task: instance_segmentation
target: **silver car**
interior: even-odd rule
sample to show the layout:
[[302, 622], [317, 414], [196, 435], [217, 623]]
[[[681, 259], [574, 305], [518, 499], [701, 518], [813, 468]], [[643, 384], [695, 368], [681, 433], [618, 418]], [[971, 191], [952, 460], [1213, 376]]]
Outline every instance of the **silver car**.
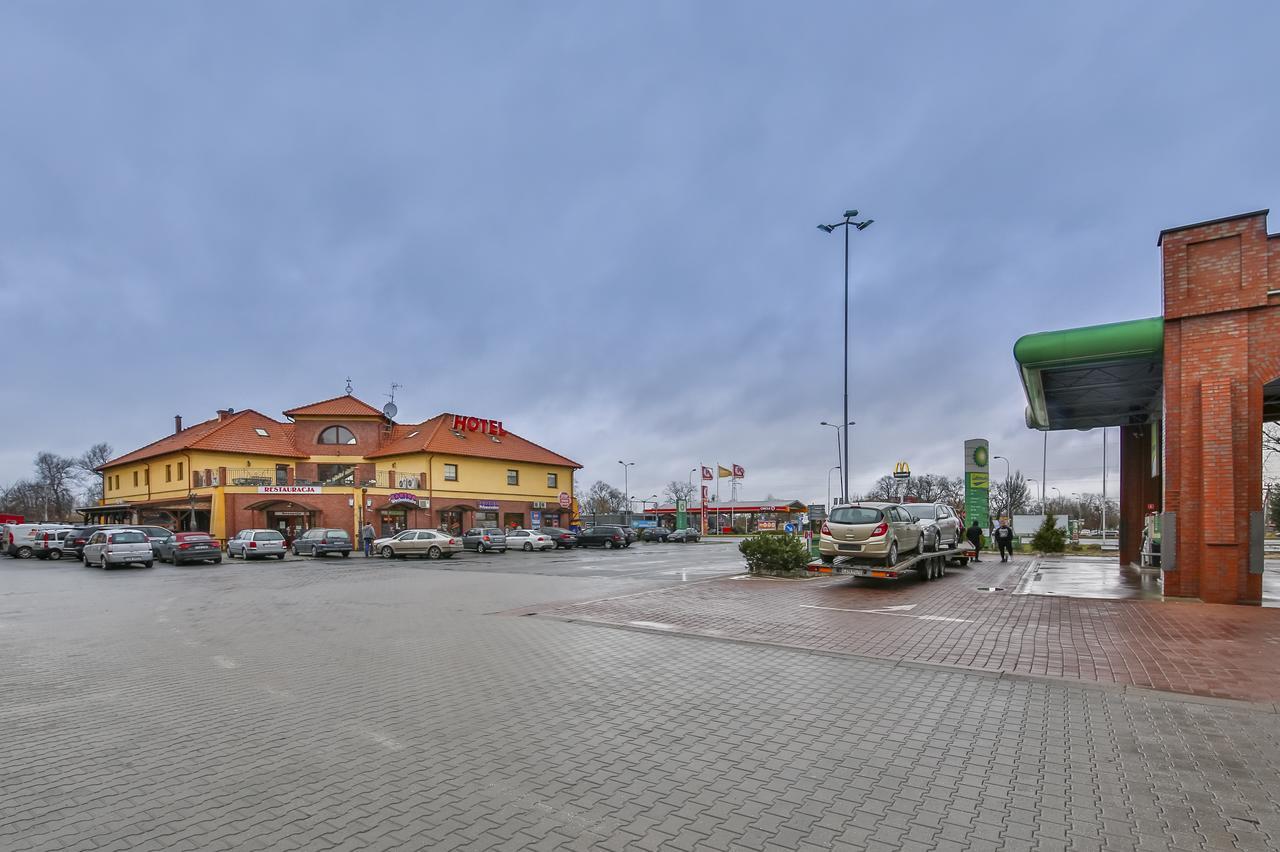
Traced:
[[505, 552], [508, 546], [504, 532], [499, 528], [473, 528], [466, 531], [463, 537], [464, 547], [469, 550], [474, 549], [478, 553], [489, 551]]
[[285, 540], [282, 534], [276, 530], [268, 529], [247, 529], [239, 532], [227, 542], [227, 550], [228, 558], [234, 558], [238, 556], [244, 560], [273, 557], [283, 561], [286, 551]]
[[954, 549], [959, 543], [963, 535], [963, 526], [955, 511], [949, 506], [943, 503], [908, 503], [901, 506], [913, 519], [923, 535], [923, 551], [936, 551], [942, 549]]
[[154, 557], [150, 541], [145, 533], [138, 529], [118, 529], [100, 530], [92, 535], [84, 546], [82, 557], [84, 565], [106, 568], [115, 565], [140, 564], [148, 568], [152, 567]]
[[506, 543], [509, 548], [517, 548], [526, 551], [537, 550], [541, 551], [552, 550], [557, 546], [549, 534], [523, 529], [512, 529], [505, 533]]
[[422, 530], [410, 529], [393, 536], [381, 538], [374, 541], [373, 552], [384, 558], [405, 558], [411, 556], [417, 556], [429, 559], [450, 558], [456, 553], [464, 549], [460, 538], [435, 530]]

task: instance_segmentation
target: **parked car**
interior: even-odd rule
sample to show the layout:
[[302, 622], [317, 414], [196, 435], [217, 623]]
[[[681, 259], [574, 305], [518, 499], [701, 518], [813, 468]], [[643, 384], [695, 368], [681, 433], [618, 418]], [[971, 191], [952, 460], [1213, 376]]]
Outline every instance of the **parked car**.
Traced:
[[423, 530], [410, 529], [401, 532], [395, 536], [376, 539], [373, 544], [373, 551], [384, 558], [405, 558], [411, 556], [424, 557], [428, 559], [450, 558], [463, 549], [462, 541], [457, 537], [435, 530]]
[[507, 542], [503, 530], [496, 528], [473, 528], [466, 531], [463, 538], [465, 548], [481, 553], [491, 550], [504, 553], [507, 549]]
[[508, 547], [521, 549], [525, 551], [537, 550], [542, 551], [554, 549], [557, 545], [550, 535], [541, 532], [524, 529], [512, 529], [505, 533]]
[[578, 546], [578, 535], [572, 531], [561, 528], [553, 527], [546, 527], [542, 529], [542, 533], [551, 537], [556, 548], [560, 548], [569, 549]]
[[631, 526], [622, 527], [628, 545], [640, 539], [639, 538], [639, 531]]
[[6, 553], [11, 556], [22, 559], [31, 558], [34, 554], [34, 546], [38, 537], [47, 531], [55, 531], [67, 528], [67, 524], [47, 523], [38, 524], [32, 523], [6, 524], [4, 547]]
[[208, 533], [200, 532], [181, 532], [173, 534], [156, 545], [156, 558], [163, 562], [171, 562], [174, 566], [192, 562], [211, 562], [219, 565], [222, 561], [222, 551], [219, 542]]
[[130, 528], [117, 528], [97, 531], [90, 536], [83, 549], [82, 560], [85, 566], [97, 566], [105, 569], [114, 565], [140, 564], [148, 568], [153, 566], [154, 556], [149, 539], [142, 530]]
[[173, 531], [165, 527], [153, 526], [135, 525], [128, 528], [140, 530], [147, 536], [148, 540], [152, 547], [153, 554], [158, 558], [158, 543], [173, 535]]
[[272, 529], [249, 529], [239, 531], [236, 535], [227, 541], [227, 555], [229, 559], [238, 557], [245, 559], [274, 557], [282, 561], [286, 554], [286, 546], [284, 537], [279, 531]]
[[657, 527], [644, 529], [639, 536], [642, 541], [666, 542], [673, 531], [661, 525]]
[[40, 533], [32, 546], [35, 558], [43, 560], [49, 559], [60, 560], [63, 556], [66, 537], [70, 534], [71, 529], [46, 530]]
[[880, 502], [861, 502], [833, 507], [821, 528], [819, 545], [820, 557], [824, 563], [832, 563], [837, 555], [882, 561], [886, 566], [893, 566], [901, 555], [922, 550], [924, 537], [914, 518], [900, 505]]
[[701, 534], [697, 529], [689, 527], [672, 531], [668, 536], [666, 540], [670, 542], [684, 543], [697, 542], [701, 539]]
[[956, 547], [963, 537], [964, 528], [958, 516], [951, 507], [943, 503], [909, 503], [901, 506], [912, 517], [924, 536], [923, 547], [924, 551], [934, 551], [944, 548], [951, 549]]
[[353, 546], [351, 537], [345, 530], [332, 528], [314, 528], [307, 530], [294, 540], [292, 546], [292, 551], [294, 555], [324, 556], [330, 553], [338, 553], [344, 558], [348, 558]]
[[64, 554], [78, 560], [82, 558], [84, 547], [95, 532], [103, 530], [133, 528], [123, 524], [100, 524], [96, 525], [86, 525], [74, 526], [64, 542]]
[[579, 534], [579, 546], [585, 547], [592, 546], [601, 546], [607, 549], [628, 547], [630, 543], [626, 537], [625, 531], [621, 526], [611, 525], [604, 525], [587, 528]]

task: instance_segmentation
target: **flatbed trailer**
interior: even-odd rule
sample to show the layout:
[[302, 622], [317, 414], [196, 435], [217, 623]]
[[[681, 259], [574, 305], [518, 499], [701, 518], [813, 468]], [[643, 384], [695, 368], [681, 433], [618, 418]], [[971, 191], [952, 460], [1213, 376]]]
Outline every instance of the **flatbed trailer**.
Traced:
[[890, 567], [881, 560], [873, 562], [853, 556], [837, 556], [831, 564], [816, 560], [810, 562], [807, 567], [808, 572], [882, 579], [896, 579], [913, 574], [926, 581], [945, 576], [948, 565], [964, 566], [977, 553], [969, 543], [961, 543], [954, 548], [916, 553], [900, 560]]

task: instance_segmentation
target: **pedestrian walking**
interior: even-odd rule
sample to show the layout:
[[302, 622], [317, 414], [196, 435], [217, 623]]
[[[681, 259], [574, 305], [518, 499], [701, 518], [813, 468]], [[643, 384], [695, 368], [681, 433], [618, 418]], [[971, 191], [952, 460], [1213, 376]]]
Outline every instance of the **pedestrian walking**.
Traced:
[[364, 555], [368, 557], [372, 556], [373, 548], [373, 542], [375, 538], [375, 532], [374, 528], [370, 522], [366, 522], [361, 531], [363, 543]]
[[1012, 557], [1013, 531], [1009, 526], [1005, 519], [1001, 519], [999, 527], [995, 531], [993, 536], [998, 546], [1002, 563]]
[[967, 530], [966, 535], [968, 541], [975, 548], [975, 553], [972, 561], [979, 562], [979, 558], [983, 536], [982, 530], [976, 518]]

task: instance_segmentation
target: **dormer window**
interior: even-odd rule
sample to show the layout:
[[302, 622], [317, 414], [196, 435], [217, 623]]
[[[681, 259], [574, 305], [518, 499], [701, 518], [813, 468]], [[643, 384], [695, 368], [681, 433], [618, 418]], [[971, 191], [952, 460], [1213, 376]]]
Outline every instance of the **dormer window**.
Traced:
[[255, 432], [258, 436], [263, 437], [269, 437], [269, 434], [267, 430], [260, 427], [255, 428]]
[[420, 434], [419, 430], [415, 430], [407, 435], [406, 437], [409, 438], [413, 438]]
[[331, 426], [323, 429], [318, 438], [317, 443], [324, 445], [353, 445], [357, 443], [356, 438], [352, 432], [343, 426]]

